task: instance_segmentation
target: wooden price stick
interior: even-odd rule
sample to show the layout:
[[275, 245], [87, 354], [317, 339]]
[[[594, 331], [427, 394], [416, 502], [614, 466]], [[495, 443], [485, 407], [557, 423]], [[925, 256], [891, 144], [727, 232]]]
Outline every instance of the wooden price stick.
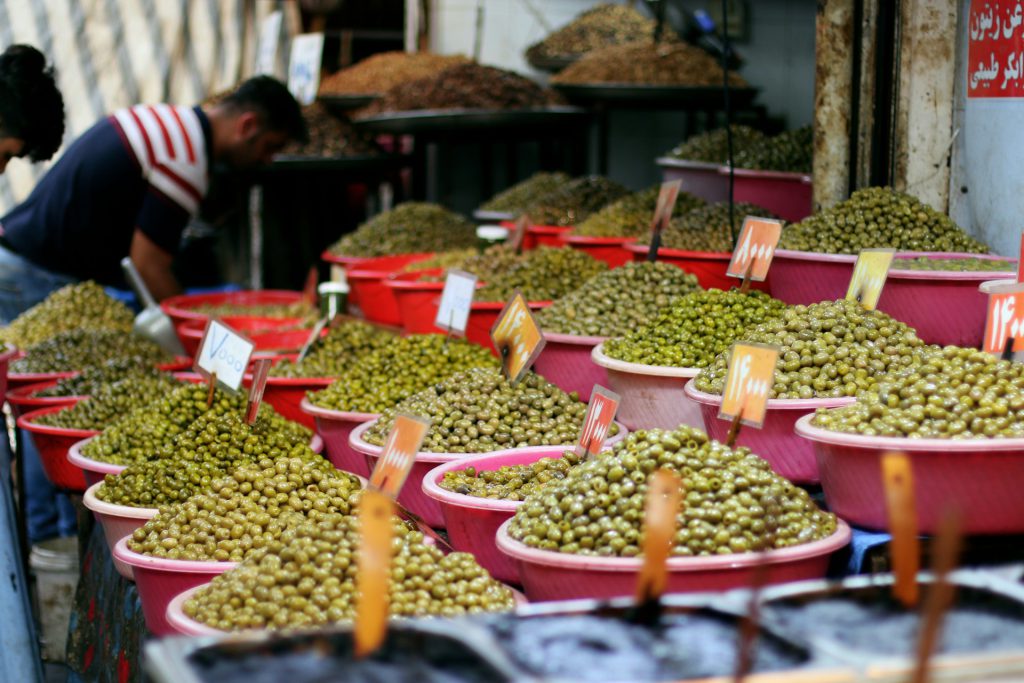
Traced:
[[330, 322], [330, 318], [325, 316], [319, 319], [312, 329], [301, 349], [297, 358], [296, 363], [301, 364], [307, 356], [325, 328]]
[[632, 620], [638, 623], [655, 623], [660, 615], [660, 598], [667, 585], [667, 560], [672, 548], [681, 498], [682, 483], [677, 473], [666, 469], [659, 469], [652, 474], [648, 481], [648, 490], [646, 500], [642, 549], [643, 555], [643, 565], [638, 578], [636, 593], [637, 604]]
[[962, 539], [961, 530], [961, 514], [947, 508], [940, 523], [939, 532], [935, 540], [936, 546], [933, 556], [932, 569], [934, 576], [933, 582], [925, 600], [923, 622], [921, 626], [914, 671], [911, 679], [912, 683], [926, 683], [928, 676], [928, 663], [938, 640], [944, 616], [954, 600], [955, 588], [948, 580], [948, 574], [955, 568], [960, 552]]
[[368, 489], [362, 493], [359, 503], [359, 529], [360, 539], [357, 563], [354, 647], [356, 658], [362, 658], [375, 651], [386, 637], [389, 608], [389, 603], [393, 502], [388, 495], [373, 489]]
[[516, 253], [521, 253], [527, 230], [530, 223], [530, 219], [528, 215], [524, 213], [519, 216], [516, 220], [514, 228], [509, 238], [508, 243], [509, 247]]
[[212, 407], [214, 397], [217, 378], [216, 371], [210, 373], [208, 381], [208, 389], [206, 406], [208, 410]]
[[735, 683], [740, 683], [749, 673], [753, 666], [759, 629], [761, 593], [768, 580], [769, 560], [767, 553], [774, 548], [778, 526], [778, 517], [783, 513], [775, 497], [769, 496], [766, 504], [765, 531], [760, 544], [760, 553], [754, 566], [751, 581], [751, 589], [746, 616], [740, 622], [740, 635], [737, 650], [737, 664], [734, 676]]
[[247, 403], [246, 422], [251, 425], [255, 423], [264, 393], [268, 377], [269, 371], [272, 361], [268, 358], [263, 358], [255, 361], [253, 368], [253, 377]]
[[898, 452], [885, 452], [881, 464], [890, 531], [892, 535], [891, 547], [895, 580], [892, 593], [906, 608], [911, 608], [917, 604], [919, 597], [919, 589], [917, 578], [919, 567], [920, 549], [911, 464], [907, 454]]
[[647, 262], [655, 262], [660, 245], [662, 233], [669, 223], [682, 185], [682, 180], [662, 182], [656, 206], [651, 223], [651, 239], [647, 257]]

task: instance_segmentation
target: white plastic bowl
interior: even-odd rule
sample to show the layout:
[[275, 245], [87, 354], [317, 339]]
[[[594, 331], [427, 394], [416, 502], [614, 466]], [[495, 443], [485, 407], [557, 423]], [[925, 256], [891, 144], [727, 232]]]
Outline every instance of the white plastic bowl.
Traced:
[[114, 557], [114, 563], [117, 570], [121, 575], [130, 580], [134, 580], [132, 568], [114, 555], [114, 549], [119, 541], [131, 535], [137, 529], [141, 527], [158, 513], [158, 508], [149, 508], [133, 507], [108, 503], [96, 497], [96, 491], [102, 485], [102, 481], [88, 487], [83, 496], [83, 505], [92, 512], [103, 529], [105, 538], [109, 549]]

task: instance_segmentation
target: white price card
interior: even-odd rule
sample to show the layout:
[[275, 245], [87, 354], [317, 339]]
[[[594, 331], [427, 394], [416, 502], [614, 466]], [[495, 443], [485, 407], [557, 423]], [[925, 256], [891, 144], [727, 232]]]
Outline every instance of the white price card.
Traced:
[[208, 321], [194, 364], [194, 370], [208, 379], [215, 377], [217, 382], [236, 392], [241, 384], [255, 346], [254, 342], [217, 319], [212, 318]]
[[478, 277], [470, 273], [458, 270], [448, 270], [434, 326], [451, 334], [464, 335], [465, 333]]
[[254, 71], [255, 75], [265, 75], [276, 76], [277, 57], [283, 19], [283, 12], [279, 10], [271, 13], [261, 22], [257, 46], [255, 67]]
[[298, 35], [293, 39], [291, 48], [288, 75], [288, 89], [300, 104], [305, 105], [311, 104], [315, 101], [319, 87], [320, 77], [320, 70], [324, 40], [323, 32]]

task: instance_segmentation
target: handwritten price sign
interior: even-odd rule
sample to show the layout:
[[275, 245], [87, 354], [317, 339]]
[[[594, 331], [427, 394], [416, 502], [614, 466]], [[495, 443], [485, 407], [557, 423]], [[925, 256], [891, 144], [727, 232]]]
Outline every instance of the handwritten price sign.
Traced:
[[207, 323], [198, 353], [195, 358], [194, 369], [208, 380], [215, 377], [217, 381], [233, 391], [237, 391], [241, 384], [255, 346], [254, 342], [217, 319], [211, 318]]
[[288, 89], [299, 103], [303, 105], [308, 105], [314, 103], [319, 88], [321, 63], [324, 41], [324, 33], [310, 33], [296, 36], [292, 42], [289, 65], [288, 78]]
[[517, 383], [539, 355], [545, 344], [540, 328], [521, 293], [517, 290], [503, 309], [491, 331], [491, 338], [503, 361], [502, 366], [506, 377], [513, 383]]
[[866, 249], [861, 251], [856, 262], [847, 293], [845, 299], [858, 301], [867, 310], [872, 310], [876, 308], [890, 268], [895, 253], [895, 249]]
[[968, 98], [1024, 97], [1024, 8], [1019, 0], [974, 0], [970, 5], [968, 20]]
[[576, 452], [581, 457], [590, 457], [598, 454], [601, 450], [608, 434], [620, 401], [619, 395], [600, 386], [594, 386]]
[[727, 275], [739, 278], [745, 278], [749, 275], [750, 281], [765, 281], [782, 231], [782, 221], [753, 217], [746, 217], [738, 241], [727, 270]]
[[383, 449], [381, 456], [373, 470], [369, 481], [370, 487], [383, 493], [392, 498], [396, 498], [404, 483], [431, 424], [429, 419], [419, 416], [400, 414], [396, 418]]
[[1009, 283], [998, 288], [989, 295], [988, 310], [983, 346], [983, 350], [989, 353], [1000, 355], [1004, 352], [1008, 340], [1013, 339], [1012, 352], [1024, 350], [1024, 285]]
[[735, 343], [731, 349], [729, 365], [725, 381], [725, 391], [719, 414], [719, 419], [732, 420], [738, 417], [743, 424], [759, 428], [763, 424], [766, 406], [774, 381], [774, 373], [780, 350], [778, 346], [752, 343]]
[[477, 281], [476, 276], [467, 272], [456, 270], [450, 270], [447, 274], [435, 322], [436, 327], [452, 334], [464, 335], [466, 330]]

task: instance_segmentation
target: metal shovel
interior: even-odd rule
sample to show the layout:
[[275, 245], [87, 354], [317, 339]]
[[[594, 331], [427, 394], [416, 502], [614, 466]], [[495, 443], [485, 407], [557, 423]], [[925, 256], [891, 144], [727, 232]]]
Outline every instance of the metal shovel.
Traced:
[[186, 355], [171, 320], [155, 301], [130, 258], [125, 256], [121, 261], [122, 268], [132, 288], [144, 306], [143, 310], [136, 316], [133, 327], [134, 332], [151, 340], [167, 352], [179, 356]]

